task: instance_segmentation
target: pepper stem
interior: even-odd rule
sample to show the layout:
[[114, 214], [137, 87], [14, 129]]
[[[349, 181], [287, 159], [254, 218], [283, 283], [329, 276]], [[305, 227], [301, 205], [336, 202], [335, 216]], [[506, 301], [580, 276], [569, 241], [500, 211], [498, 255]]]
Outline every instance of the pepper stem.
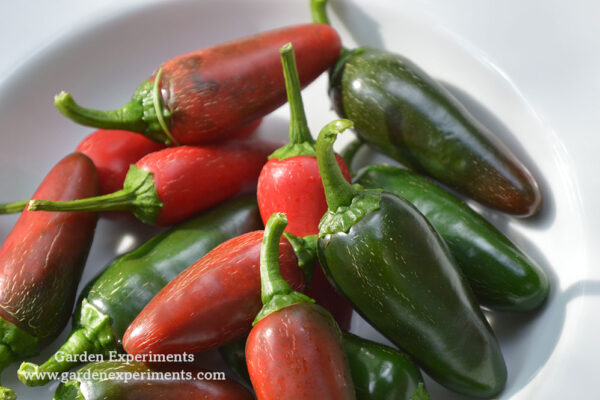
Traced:
[[122, 129], [141, 133], [155, 141], [171, 145], [178, 144], [169, 131], [168, 123], [171, 113], [163, 103], [159, 89], [161, 69], [159, 69], [154, 81], [146, 80], [139, 86], [132, 97], [131, 101], [120, 108], [115, 110], [97, 110], [84, 108], [77, 104], [69, 93], [62, 92], [55, 97], [55, 106], [66, 117], [78, 123], [88, 126], [107, 129]]
[[282, 66], [288, 101], [290, 108], [289, 143], [278, 149], [270, 155], [269, 159], [274, 158], [281, 160], [293, 157], [302, 156], [316, 156], [315, 147], [315, 141], [312, 136], [307, 123], [306, 117], [301, 94], [301, 86], [298, 74], [293, 47], [290, 42], [280, 48], [280, 53]]
[[41, 386], [49, 383], [51, 379], [48, 373], [55, 372], [62, 372], [67, 371], [73, 367], [82, 363], [73, 360], [79, 355], [94, 352], [95, 348], [91, 342], [85, 337], [83, 329], [78, 329], [71, 334], [68, 339], [52, 357], [40, 365], [28, 362], [23, 362], [20, 367], [17, 373], [19, 380], [29, 386]]
[[314, 23], [321, 23], [325, 24], [330, 25], [330, 22], [326, 12], [326, 5], [329, 0], [310, 0], [310, 7], [312, 19]]
[[19, 380], [27, 386], [39, 386], [47, 384], [50, 380], [50, 373], [67, 371], [73, 367], [82, 364], [85, 360], [81, 355], [92, 354], [106, 355], [117, 348], [117, 343], [112, 330], [110, 318], [84, 299], [79, 314], [78, 323], [80, 327], [73, 330], [65, 342], [47, 361], [40, 365], [27, 362], [22, 363], [17, 373]]
[[26, 207], [29, 202], [29, 200], [24, 200], [26, 201], [22, 201], [10, 203], [0, 204], [0, 214], [6, 214], [17, 213], [23, 211]]
[[286, 216], [282, 213], [274, 213], [267, 222], [262, 241], [260, 256], [261, 298], [264, 306], [258, 314], [253, 324], [254, 325], [267, 316], [272, 313], [288, 306], [302, 302], [314, 302], [314, 300], [298, 292], [294, 291], [281, 275], [279, 260], [279, 244], [284, 230], [288, 223]]
[[36, 199], [30, 200], [28, 210], [33, 211], [84, 211], [91, 212], [114, 211], [130, 211], [143, 222], [154, 224], [157, 220], [163, 205], [158, 196], [151, 172], [143, 170], [132, 164], [127, 174], [122, 189], [113, 193], [88, 198], [62, 202]]
[[358, 192], [345, 178], [342, 173], [337, 162], [333, 148], [337, 135], [347, 129], [353, 127], [353, 122], [349, 120], [341, 119], [328, 123], [320, 132], [316, 144], [319, 172], [323, 182], [328, 208], [334, 211], [340, 207], [349, 206]]
[[143, 120], [143, 110], [141, 106], [138, 102], [133, 100], [117, 110], [97, 110], [85, 108], [76, 103], [70, 93], [62, 92], [55, 96], [54, 102], [57, 109], [66, 117], [78, 123], [83, 125], [106, 129], [119, 129], [137, 132], [144, 133], [147, 125]]
[[281, 47], [280, 52], [288, 102], [290, 107], [290, 120], [289, 139], [291, 144], [299, 144], [304, 142], [315, 143], [309, 130], [307, 122], [301, 94], [301, 87], [292, 43], [288, 43]]
[[30, 200], [28, 210], [33, 211], [89, 211], [93, 212], [110, 211], [131, 211], [134, 207], [135, 194], [127, 190], [121, 189], [119, 191], [105, 195], [69, 201], [55, 201], [35, 199]]

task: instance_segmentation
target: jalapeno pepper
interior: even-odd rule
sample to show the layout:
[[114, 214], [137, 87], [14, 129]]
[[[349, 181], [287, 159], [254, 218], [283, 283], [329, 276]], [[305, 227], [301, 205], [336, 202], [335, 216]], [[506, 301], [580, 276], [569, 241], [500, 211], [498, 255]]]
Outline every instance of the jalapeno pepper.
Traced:
[[280, 269], [278, 253], [279, 241], [287, 222], [285, 214], [275, 213], [267, 223], [260, 252], [261, 295], [264, 306], [257, 315], [246, 343], [246, 357], [249, 374], [258, 400], [311, 400], [318, 399], [341, 400], [352, 400], [356, 399], [348, 362], [344, 353], [341, 331], [332, 316], [323, 308], [315, 304], [311, 298], [293, 290], [282, 276]]
[[498, 343], [471, 290], [438, 234], [419, 211], [407, 201], [392, 194], [376, 190], [365, 190], [349, 185], [337, 166], [332, 147], [338, 133], [352, 126], [349, 120], [339, 120], [326, 125], [321, 132], [317, 141], [317, 157], [329, 209], [321, 221], [318, 245], [318, 252], [320, 263], [331, 282], [352, 303], [354, 307], [372, 326], [405, 351], [434, 379], [445, 386], [460, 393], [477, 397], [489, 397], [497, 394], [503, 389], [506, 379], [506, 368]]
[[86, 137], [77, 147], [76, 151], [86, 154], [94, 163], [98, 171], [100, 186], [100, 194], [109, 194], [122, 188], [129, 166], [148, 154], [163, 149], [164, 146], [149, 139], [140, 134], [128, 131], [118, 130], [109, 130], [99, 129]]
[[19, 379], [29, 386], [45, 385], [49, 379], [45, 372], [63, 372], [81, 363], [71, 360], [85, 353], [107, 354], [119, 349], [122, 337], [126, 329], [147, 303], [174, 277], [219, 244], [240, 234], [258, 229], [262, 226], [255, 199], [250, 196], [233, 200], [158, 235], [136, 249], [119, 257], [108, 265], [106, 269], [87, 285], [80, 296], [73, 318], [73, 329], [66, 341], [52, 357], [40, 366], [30, 363], [23, 363], [18, 372]]
[[[289, 224], [285, 231], [301, 237], [317, 234], [319, 221], [327, 209], [323, 188], [319, 175], [315, 149], [315, 142], [308, 128], [300, 90], [300, 84], [292, 44], [288, 43], [280, 49], [284, 77], [290, 110], [289, 143], [275, 151], [264, 166], [258, 179], [257, 196], [260, 211], [264, 224], [273, 212], [283, 212], [288, 216]], [[342, 328], [348, 329], [353, 309], [328, 283], [321, 270], [317, 268], [308, 294], [332, 313]], [[338, 163], [345, 176], [350, 180], [350, 174], [343, 160], [338, 157]]]
[[405, 169], [387, 165], [376, 165], [363, 168], [357, 172], [354, 182], [366, 188], [379, 188], [397, 195], [412, 203], [429, 221], [444, 240], [469, 282], [480, 304], [492, 309], [512, 311], [523, 311], [536, 309], [542, 305], [549, 293], [549, 281], [543, 270], [504, 235], [467, 205], [430, 180]]
[[[252, 321], [261, 308], [259, 260], [263, 231], [254, 231], [229, 240], [214, 249], [180, 274], [160, 291], [144, 308], [127, 329], [123, 338], [123, 347], [129, 354], [166, 354], [197, 353], [223, 345], [246, 336], [250, 330]], [[282, 239], [280, 245], [280, 260], [284, 276], [295, 289], [303, 290], [305, 286], [305, 278], [295, 251], [288, 240]]]
[[[530, 216], [541, 208], [542, 198], [537, 182], [529, 171], [515, 155], [486, 127], [474, 118], [463, 105], [440, 84], [419, 67], [403, 56], [367, 47], [363, 47], [353, 51], [346, 50], [331, 71], [329, 93], [336, 111], [341, 116], [355, 122], [356, 132], [367, 142], [386, 154], [415, 170], [428, 174], [443, 183], [485, 205], [515, 215]], [[325, 11], [326, 0], [310, 0], [314, 21], [328, 23]]]
[[217, 145], [185, 146], [164, 149], [147, 155], [130, 167], [122, 189], [111, 194], [69, 202], [61, 203], [35, 199], [30, 201], [28, 210], [57, 211], [130, 211], [143, 222], [160, 225], [169, 225], [186, 219], [235, 195], [255, 190], [255, 186], [262, 167], [277, 144], [254, 139], [246, 139]]
[[[75, 151], [84, 154], [90, 158], [96, 167], [98, 175], [100, 194], [112, 193], [122, 188], [129, 166], [147, 154], [162, 149], [164, 146], [133, 132], [116, 130], [97, 130], [85, 138], [77, 147]], [[5, 204], [0, 204], [0, 214], [21, 212], [28, 204], [29, 200]]]
[[[412, 400], [416, 392], [420, 392], [423, 399], [428, 394], [424, 388], [423, 379], [419, 370], [409, 356], [400, 351], [382, 344], [361, 338], [350, 333], [344, 332], [343, 337], [344, 350], [348, 361], [355, 389], [357, 399], [364, 400]], [[243, 382], [250, 383], [245, 357], [246, 338], [220, 347], [219, 352], [227, 364]]]
[[131, 101], [120, 109], [109, 111], [100, 111], [85, 109], [77, 105], [69, 94], [63, 92], [55, 97], [55, 105], [64, 115], [81, 124], [110, 129], [123, 129], [142, 133], [154, 140], [171, 145], [203, 143], [226, 138], [243, 126], [253, 122], [285, 103], [285, 89], [280, 67], [278, 49], [286, 43], [293, 42], [299, 57], [300, 80], [303, 86], [307, 85], [333, 64], [339, 55], [341, 44], [337, 34], [331, 27], [321, 24], [305, 24], [270, 31], [216, 46], [181, 55], [164, 63], [152, 77], [139, 86]]
[[[131, 363], [113, 362], [106, 361], [89, 364], [80, 369], [74, 379], [61, 383], [57, 389], [53, 400], [132, 400], [136, 399], [157, 400], [253, 400], [252, 394], [242, 386], [231, 380], [215, 380], [197, 379], [198, 373], [204, 371], [188, 370], [157, 369], [138, 362]], [[160, 371], [173, 379], [165, 380], [153, 379]]]
[[[35, 213], [24, 210], [0, 249], [0, 371], [9, 363], [36, 353], [40, 345], [46, 344], [57, 336], [68, 321], [73, 305], [77, 288], [92, 242], [97, 219], [93, 213]], [[99, 189], [96, 168], [88, 157], [80, 153], [72, 153], [56, 164], [43, 180], [33, 196], [54, 200], [70, 200], [97, 194]], [[10, 398], [15, 395], [8, 389], [0, 388], [0, 399]]]

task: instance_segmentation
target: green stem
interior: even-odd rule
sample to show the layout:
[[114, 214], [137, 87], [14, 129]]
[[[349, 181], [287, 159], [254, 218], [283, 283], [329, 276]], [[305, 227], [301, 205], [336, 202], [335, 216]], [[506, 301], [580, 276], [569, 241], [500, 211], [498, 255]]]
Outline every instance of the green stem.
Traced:
[[261, 298], [264, 306], [255, 319], [254, 324], [274, 312], [288, 306], [302, 302], [315, 302], [312, 299], [298, 292], [294, 291], [281, 275], [279, 260], [279, 244], [284, 230], [288, 222], [285, 214], [279, 213], [274, 213], [267, 222], [264, 233], [261, 247], [260, 256]]
[[322, 179], [325, 191], [326, 199], [329, 209], [334, 211], [341, 207], [350, 206], [354, 197], [358, 194], [357, 190], [349, 183], [343, 175], [337, 162], [333, 148], [337, 135], [347, 129], [353, 127], [353, 121], [342, 119], [328, 123], [320, 132], [316, 144], [316, 149], [319, 172]]
[[12, 203], [0, 204], [0, 214], [6, 214], [17, 213], [23, 211], [29, 202], [29, 200], [25, 200], [25, 201], [14, 202]]
[[83, 125], [106, 129], [120, 129], [143, 133], [145, 132], [147, 125], [143, 120], [143, 109], [137, 101], [133, 100], [117, 110], [95, 110], [82, 107], [76, 103], [70, 93], [62, 92], [55, 96], [54, 102], [57, 109], [66, 117], [78, 123]]
[[321, 23], [325, 24], [330, 25], [330, 22], [326, 12], [326, 7], [328, 0], [310, 0], [310, 7], [312, 19], [314, 23]]
[[42, 364], [38, 365], [28, 362], [23, 362], [18, 371], [18, 378], [25, 384], [29, 386], [41, 386], [50, 382], [50, 377], [48, 373], [55, 372], [62, 372], [67, 371], [73, 367], [82, 363], [74, 360], [78, 356], [85, 353], [92, 354], [95, 350], [94, 344], [85, 337], [83, 329], [78, 329], [71, 334], [66, 342], [52, 357]]
[[28, 210], [33, 211], [85, 211], [92, 212], [115, 211], [131, 211], [134, 207], [135, 193], [122, 189], [116, 192], [100, 196], [68, 201], [55, 201], [35, 199], [30, 200]]
[[163, 205], [157, 193], [152, 173], [141, 169], [132, 164], [127, 174], [122, 189], [116, 192], [100, 196], [63, 202], [35, 199], [30, 200], [28, 210], [33, 211], [83, 211], [92, 212], [115, 211], [130, 211], [143, 222], [154, 224], [157, 220]]
[[290, 42], [280, 48], [280, 53], [288, 101], [290, 108], [290, 119], [289, 140], [290, 144], [298, 144], [306, 142], [310, 143], [314, 145], [315, 142], [309, 130], [307, 122], [301, 94], [301, 86], [298, 74], [293, 46]]
[[288, 158], [300, 156], [316, 156], [315, 147], [315, 141], [310, 132], [307, 122], [301, 94], [301, 86], [298, 74], [293, 47], [290, 42], [280, 48], [280, 53], [288, 101], [290, 108], [289, 143], [278, 149], [270, 155], [269, 159], [275, 158], [279, 160], [284, 160]]
[[280, 239], [288, 223], [287, 218], [283, 213], [275, 213], [269, 219], [265, 228], [261, 246], [260, 257], [261, 293], [261, 297], [263, 304], [267, 304], [276, 294], [288, 294], [294, 290], [290, 286], [281, 275], [279, 260], [279, 247]]
[[84, 108], [77, 104], [69, 93], [62, 92], [55, 97], [55, 106], [65, 116], [78, 123], [88, 126], [107, 129], [122, 129], [141, 133], [153, 140], [169, 145], [178, 144], [170, 132], [168, 122], [172, 113], [164, 105], [160, 95], [160, 69], [154, 81], [146, 80], [137, 88], [130, 102], [115, 110], [97, 110]]
[[39, 386], [47, 384], [51, 379], [48, 373], [69, 371], [72, 367], [82, 364], [85, 360], [80, 356], [85, 355], [108, 355], [110, 351], [116, 351], [118, 345], [111, 327], [111, 322], [110, 318], [84, 299], [81, 308], [80, 316], [78, 322], [79, 327], [73, 330], [65, 342], [47, 361], [40, 365], [27, 362], [22, 363], [17, 373], [19, 380], [29, 386]]

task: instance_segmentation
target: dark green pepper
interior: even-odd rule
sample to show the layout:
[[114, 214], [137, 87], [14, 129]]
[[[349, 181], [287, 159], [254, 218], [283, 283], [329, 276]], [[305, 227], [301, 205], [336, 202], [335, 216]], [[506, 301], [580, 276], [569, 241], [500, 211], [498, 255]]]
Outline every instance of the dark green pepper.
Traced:
[[319, 261], [331, 283], [352, 303], [354, 307], [372, 326], [405, 351], [435, 380], [454, 391], [476, 397], [489, 397], [497, 394], [504, 388], [507, 373], [505, 363], [495, 336], [480, 309], [471, 290], [441, 238], [420, 212], [407, 201], [395, 195], [377, 190], [365, 190], [350, 185], [344, 178], [335, 160], [333, 145], [338, 133], [352, 126], [352, 121], [340, 120], [326, 125], [320, 133], [317, 142], [317, 158], [329, 209], [321, 221], [318, 245]]
[[410, 400], [420, 384], [423, 385], [423, 379], [419, 370], [411, 359], [405, 353], [387, 346], [361, 338], [349, 333], [344, 333], [343, 341], [345, 350], [350, 366], [357, 396], [357, 400]]
[[532, 310], [541, 306], [549, 294], [549, 282], [545, 273], [537, 264], [491, 224], [464, 203], [435, 183], [408, 170], [388, 165], [372, 165], [359, 170], [353, 181], [365, 188], [378, 188], [392, 193], [409, 201], [424, 215], [444, 240], [458, 264], [462, 269], [481, 305], [497, 310], [516, 311]]
[[[402, 352], [382, 344], [370, 341], [349, 333], [343, 333], [343, 342], [346, 355], [349, 364], [356, 393], [357, 400], [409, 400], [419, 388], [419, 384], [423, 385], [423, 379], [419, 370], [411, 359]], [[250, 384], [245, 358], [245, 348], [246, 338], [219, 348], [220, 353], [227, 365], [234, 371], [238, 378], [246, 384]], [[424, 392], [424, 388], [420, 390]]]
[[40, 366], [30, 363], [23, 363], [18, 372], [19, 379], [29, 386], [45, 385], [49, 380], [48, 375], [39, 372], [63, 372], [81, 363], [71, 357], [79, 357], [85, 353], [104, 354], [120, 350], [122, 336], [129, 325], [144, 307], [170, 280], [222, 242], [250, 231], [261, 229], [262, 225], [255, 198], [251, 197], [243, 197], [229, 202], [154, 237], [138, 248], [116, 259], [90, 283], [86, 287], [81, 295], [73, 319], [73, 329], [67, 340], [51, 358]]
[[218, 350], [224, 362], [229, 366], [236, 376], [236, 378], [247, 385], [251, 386], [251, 383], [246, 363], [245, 353], [245, 349], [247, 337], [243, 338], [222, 346]]
[[[340, 116], [353, 120], [360, 137], [384, 153], [411, 168], [426, 174], [485, 205], [515, 215], [530, 216], [540, 209], [542, 198], [537, 182], [529, 171], [505, 145], [487, 128], [473, 117], [457, 99], [438, 82], [409, 60], [399, 55], [385, 51], [364, 47], [353, 51], [346, 50], [331, 71], [329, 93], [336, 111]], [[325, 11], [326, 0], [311, 0], [314, 22], [328, 23]]]
[[200, 400], [212, 399], [235, 400], [253, 400], [252, 394], [242, 386], [231, 380], [201, 379], [199, 373], [205, 374], [205, 371], [181, 369], [180, 370], [151, 368], [142, 363], [137, 362], [129, 363], [104, 361], [89, 364], [80, 369], [73, 378], [60, 384], [57, 389], [53, 400], [132, 400], [136, 399], [153, 400], [167, 400], [171, 399]]

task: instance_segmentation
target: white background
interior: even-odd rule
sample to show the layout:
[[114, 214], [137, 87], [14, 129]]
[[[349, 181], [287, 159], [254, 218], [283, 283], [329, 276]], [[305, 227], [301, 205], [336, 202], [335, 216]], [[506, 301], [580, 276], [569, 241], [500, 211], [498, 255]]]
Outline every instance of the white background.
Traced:
[[[353, 26], [357, 41], [406, 52], [435, 76], [469, 94], [506, 125], [509, 141], [543, 177], [543, 189], [553, 196], [545, 215], [532, 223], [495, 218], [505, 231], [528, 239], [519, 244], [533, 250], [539, 261], [556, 276], [553, 297], [544, 313], [517, 335], [500, 334], [509, 365], [509, 385], [502, 399], [600, 399], [600, 390], [597, 379], [600, 356], [599, 241], [600, 211], [600, 164], [598, 155], [600, 145], [600, 1], [564, 1], [424, 0], [332, 0], [336, 12], [342, 20], [357, 22], [361, 12], [374, 18]], [[0, 84], [9, 83], [36, 52], [84, 30], [87, 25], [117, 17], [124, 11], [161, 2], [123, 1], [30, 0], [26, 1], [3, 1], [0, 16]], [[130, 34], [145, 35], [144, 30], [170, 30], [157, 20]], [[12, 133], [5, 130], [9, 121], [0, 120], [0, 137], [5, 138]], [[304, 1], [290, 1], [297, 10]], [[0, 187], [11, 188], [11, 183], [0, 182]], [[3, 194], [0, 201], [16, 200]], [[391, 36], [389, 32], [398, 32], [404, 36]], [[276, 18], [270, 12], [264, 18]], [[258, 13], [247, 18], [261, 18]], [[9, 378], [6, 370], [3, 383]]]

